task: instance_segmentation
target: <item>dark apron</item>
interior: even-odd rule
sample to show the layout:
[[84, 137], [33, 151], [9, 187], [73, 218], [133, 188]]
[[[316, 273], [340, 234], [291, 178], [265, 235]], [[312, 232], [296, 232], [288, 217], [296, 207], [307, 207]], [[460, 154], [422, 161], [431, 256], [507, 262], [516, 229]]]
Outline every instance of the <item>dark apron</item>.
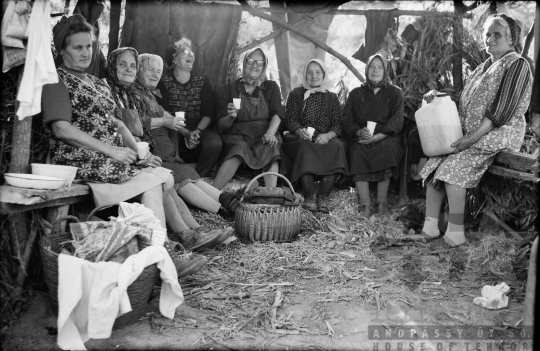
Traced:
[[224, 160], [237, 156], [241, 158], [247, 166], [253, 169], [261, 169], [270, 164], [275, 160], [279, 160], [279, 146], [282, 142], [277, 132], [278, 144], [276, 147], [270, 147], [263, 143], [262, 137], [266, 132], [270, 123], [269, 109], [261, 91], [259, 88], [258, 97], [248, 97], [244, 93], [240, 93], [241, 103], [241, 107], [234, 122], [227, 132], [223, 136], [226, 156]]

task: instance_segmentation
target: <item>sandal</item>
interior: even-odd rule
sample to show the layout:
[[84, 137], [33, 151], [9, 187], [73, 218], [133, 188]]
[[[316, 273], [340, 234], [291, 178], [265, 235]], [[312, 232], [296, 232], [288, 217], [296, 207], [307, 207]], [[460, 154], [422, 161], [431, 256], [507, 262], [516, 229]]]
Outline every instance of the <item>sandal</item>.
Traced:
[[445, 239], [441, 237], [441, 238], [434, 240], [433, 240], [429, 243], [428, 244], [428, 248], [433, 252], [444, 250], [457, 249], [462, 249], [461, 247], [462, 245], [467, 243], [466, 241], [465, 243], [458, 245], [454, 246], [450, 246], [445, 240]]
[[433, 236], [431, 236], [422, 231], [420, 235], [421, 235], [423, 240], [427, 243], [431, 242], [438, 239], [441, 239], [443, 235]]
[[188, 250], [194, 251], [201, 250], [206, 248], [211, 247], [216, 243], [219, 238], [220, 234], [219, 232], [211, 231], [208, 232], [203, 230], [209, 230], [206, 228], [198, 231], [191, 229], [185, 230], [178, 233], [174, 233], [173, 236]]
[[325, 214], [329, 214], [328, 202], [328, 196], [323, 195], [319, 195], [318, 197], [317, 195], [317, 207], [318, 211]]
[[202, 226], [195, 229], [195, 231], [202, 233], [219, 233], [219, 235], [215, 242], [214, 241], [212, 247], [220, 245], [222, 243], [229, 238], [234, 235], [234, 230], [232, 227], [228, 227], [221, 229], [216, 229], [212, 230], [208, 228]]

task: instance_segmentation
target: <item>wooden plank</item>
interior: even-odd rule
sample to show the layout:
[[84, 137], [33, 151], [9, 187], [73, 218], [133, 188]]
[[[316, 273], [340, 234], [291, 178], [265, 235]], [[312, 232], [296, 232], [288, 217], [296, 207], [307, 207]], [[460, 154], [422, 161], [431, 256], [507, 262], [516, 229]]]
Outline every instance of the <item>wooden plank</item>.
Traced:
[[55, 199], [55, 200], [28, 205], [15, 204], [0, 202], [0, 214], [13, 214], [22, 213], [30, 210], [46, 208], [56, 206], [69, 205], [92, 199], [91, 194], [75, 196], [72, 197]]
[[536, 183], [540, 181], [540, 178], [535, 176], [532, 174], [519, 171], [510, 169], [500, 166], [495, 165], [491, 165], [488, 169], [487, 171], [493, 174], [498, 175], [505, 177], [514, 178], [529, 181]]
[[6, 185], [0, 186], [0, 203], [8, 203], [22, 205], [31, 205], [41, 203], [45, 203], [49, 201], [76, 196], [86, 195], [90, 194], [90, 188], [86, 185], [74, 184], [70, 187], [63, 188], [56, 190], [42, 190], [22, 188]]
[[[438, 17], [451, 17], [455, 16], [453, 12], [432, 11], [412, 10], [398, 10], [394, 12], [394, 16], [415, 16]], [[337, 15], [365, 15], [368, 10], [355, 10], [335, 9], [327, 12], [328, 14]], [[286, 8], [277, 10], [273, 8], [261, 7], [257, 9], [268, 12], [281, 13], [299, 13], [291, 8]], [[472, 18], [472, 14], [466, 14], [461, 17], [468, 18]]]
[[537, 157], [533, 155], [510, 151], [503, 151], [498, 153], [496, 157], [494, 162], [515, 166], [527, 168], [528, 170], [532, 169], [534, 165], [538, 163]]

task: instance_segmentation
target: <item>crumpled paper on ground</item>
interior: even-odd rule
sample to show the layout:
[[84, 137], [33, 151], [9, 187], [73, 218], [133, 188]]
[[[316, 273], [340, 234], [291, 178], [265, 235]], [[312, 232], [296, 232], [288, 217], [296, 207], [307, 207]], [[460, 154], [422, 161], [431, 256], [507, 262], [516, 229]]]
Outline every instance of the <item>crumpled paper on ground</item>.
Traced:
[[503, 282], [495, 286], [487, 285], [482, 288], [481, 293], [482, 296], [474, 298], [473, 303], [480, 306], [490, 309], [500, 309], [508, 306], [508, 297], [504, 294], [511, 288], [504, 282]]
[[152, 230], [151, 245], [163, 246], [167, 235], [166, 229], [162, 227], [158, 218], [154, 215], [152, 210], [139, 203], [133, 203], [119, 202], [119, 216], [115, 220], [118, 222], [125, 222], [126, 224], [138, 226]]

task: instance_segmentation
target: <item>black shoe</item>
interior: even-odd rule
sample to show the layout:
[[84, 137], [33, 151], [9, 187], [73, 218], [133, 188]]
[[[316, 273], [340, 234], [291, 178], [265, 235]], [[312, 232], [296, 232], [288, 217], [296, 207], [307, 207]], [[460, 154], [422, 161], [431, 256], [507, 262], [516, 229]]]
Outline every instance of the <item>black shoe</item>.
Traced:
[[304, 201], [303, 208], [311, 212], [317, 212], [317, 196], [314, 194], [306, 194], [305, 200]]
[[219, 201], [223, 208], [227, 211], [234, 215], [238, 206], [240, 203], [238, 196], [239, 192], [222, 192], [219, 197]]
[[325, 214], [329, 214], [328, 203], [328, 196], [326, 195], [320, 195], [318, 196], [317, 197], [317, 207], [318, 211]]

